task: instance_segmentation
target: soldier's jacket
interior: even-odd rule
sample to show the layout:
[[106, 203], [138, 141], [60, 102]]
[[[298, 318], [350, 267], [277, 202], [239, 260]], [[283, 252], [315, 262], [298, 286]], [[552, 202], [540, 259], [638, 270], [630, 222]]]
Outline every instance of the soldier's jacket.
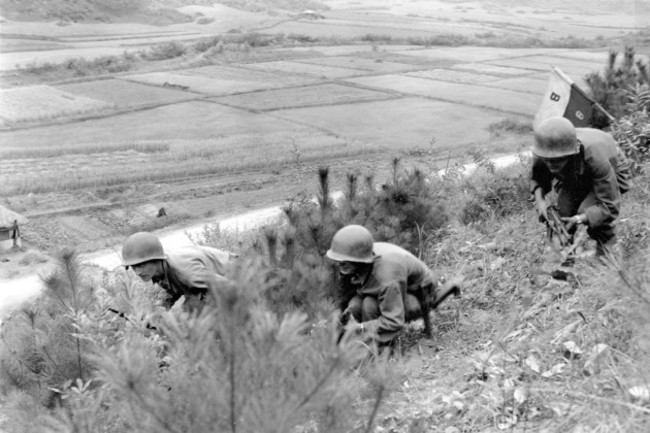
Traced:
[[413, 292], [430, 283], [435, 284], [438, 280], [435, 274], [420, 260], [406, 250], [394, 244], [382, 242], [374, 242], [373, 251], [377, 257], [374, 262], [372, 272], [363, 284], [357, 290], [357, 294], [362, 297], [371, 296], [377, 298], [381, 314], [380, 318], [363, 323], [366, 328], [379, 334], [394, 333], [402, 329], [405, 323], [405, 310], [404, 299], [407, 292]]
[[152, 280], [167, 292], [168, 296], [164, 303], [167, 308], [171, 307], [182, 295], [188, 298], [201, 298], [209, 291], [228, 281], [224, 276], [226, 272], [226, 267], [232, 258], [230, 253], [214, 248], [202, 246], [188, 246], [167, 253], [167, 259], [163, 261], [164, 276]]
[[[576, 128], [577, 137], [580, 144], [580, 151], [556, 177], [555, 190], [568, 193], [575, 197], [584, 197], [593, 192], [596, 204], [584, 210], [590, 227], [596, 227], [606, 224], [610, 224], [619, 216], [620, 202], [620, 194], [626, 192], [629, 188], [630, 168], [629, 163], [618, 147], [612, 136], [600, 130], [591, 128]], [[543, 158], [533, 156], [530, 189], [532, 195], [536, 189], [540, 187], [545, 195], [552, 189], [554, 177], [545, 164]]]

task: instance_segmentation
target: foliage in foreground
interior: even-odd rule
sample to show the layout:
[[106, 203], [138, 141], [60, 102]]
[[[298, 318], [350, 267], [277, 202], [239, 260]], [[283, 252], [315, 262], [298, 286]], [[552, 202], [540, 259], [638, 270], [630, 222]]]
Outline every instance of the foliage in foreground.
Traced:
[[[103, 285], [111, 290], [92, 303], [81, 301], [78, 293], [89, 293], [89, 286], [76, 271], [61, 276], [57, 298], [44, 301], [44, 306], [65, 305], [57, 320], [68, 326], [45, 330], [32, 324], [45, 324], [49, 317], [38, 310], [31, 322], [10, 320], [13, 351], [2, 350], [1, 361], [5, 367], [11, 361], [17, 366], [1, 375], [2, 390], [9, 402], [3, 411], [9, 419], [3, 429], [19, 432], [210, 432], [214, 431], [249, 432], [284, 432], [296, 429], [329, 432], [366, 431], [375, 416], [359, 404], [365, 400], [379, 404], [386, 385], [386, 376], [374, 376], [378, 363], [367, 361], [367, 347], [349, 336], [338, 342], [337, 321], [324, 319], [315, 327], [299, 311], [280, 317], [267, 309], [259, 292], [266, 284], [266, 274], [254, 260], [232, 270], [232, 284], [213, 294], [210, 301], [199, 313], [191, 315], [177, 305], [170, 311], [162, 311], [145, 303], [139, 293], [142, 289], [122, 275]], [[30, 368], [34, 354], [57, 346], [61, 356], [38, 358], [40, 369]], [[50, 392], [51, 397], [45, 406], [40, 404], [41, 392]], [[65, 375], [45, 374], [69, 365]], [[63, 268], [76, 261], [67, 252]]]
[[[30, 391], [38, 389], [36, 373], [25, 369], [14, 371], [14, 378], [23, 378], [23, 382], [2, 376], [7, 431], [108, 432], [151, 431], [374, 431], [413, 432], [451, 429], [474, 432], [502, 429], [520, 431], [546, 428], [550, 431], [644, 431], [650, 421], [649, 377], [645, 368], [650, 351], [650, 278], [648, 274], [650, 175], [637, 176], [634, 189], [626, 195], [618, 231], [623, 254], [620, 261], [604, 266], [586, 255], [559, 280], [551, 276], [558, 259], [544, 248], [544, 229], [530, 209], [464, 226], [448, 221], [439, 237], [428, 235], [423, 256], [432, 267], [463, 272], [467, 282], [463, 300], [453, 302], [436, 316], [433, 345], [414, 338], [406, 355], [396, 354], [386, 368], [404, 373], [397, 386], [392, 378], [372, 373], [376, 364], [360, 360], [363, 350], [352, 341], [336, 346], [337, 331], [327, 315], [309, 321], [297, 310], [283, 316], [269, 312], [270, 298], [262, 293], [283, 286], [286, 276], [274, 273], [278, 267], [303, 276], [285, 261], [289, 257], [300, 264], [297, 244], [289, 255], [272, 232], [263, 246], [266, 263], [247, 261], [230, 276], [237, 283], [214, 296], [214, 302], [192, 317], [177, 307], [168, 312], [158, 311], [142, 296], [142, 286], [119, 278], [99, 283], [104, 292], [76, 313], [58, 316], [69, 328], [37, 328], [47, 317], [36, 317], [36, 334], [28, 321], [8, 320], [6, 331], [21, 329], [21, 338], [13, 341], [14, 353], [2, 352], [3, 363], [18, 355], [28, 359], [34, 347], [67, 347], [65, 359], [55, 359], [57, 365], [71, 365], [69, 375], [43, 382], [43, 388], [55, 388], [59, 396], [54, 409], [46, 409]], [[63, 305], [75, 306], [73, 293], [89, 293], [88, 285], [78, 284], [72, 266], [59, 280], [82, 292], [65, 291]], [[467, 185], [449, 178], [440, 191], [462, 202]], [[471, 180], [479, 186], [492, 177], [488, 170], [479, 170]], [[41, 371], [52, 371], [54, 364], [45, 357]], [[126, 319], [106, 310], [110, 306], [124, 312]], [[594, 250], [590, 241], [582, 241], [581, 250]], [[80, 358], [87, 369], [75, 369]], [[280, 253], [270, 258], [268, 246]], [[34, 345], [32, 335], [43, 339]], [[304, 278], [307, 289], [313, 283]]]

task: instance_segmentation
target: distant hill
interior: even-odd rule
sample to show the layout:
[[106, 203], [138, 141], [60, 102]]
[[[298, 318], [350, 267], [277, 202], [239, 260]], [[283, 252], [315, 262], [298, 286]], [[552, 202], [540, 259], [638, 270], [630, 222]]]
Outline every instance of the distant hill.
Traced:
[[18, 21], [49, 21], [88, 22], [98, 21], [103, 22], [137, 22], [161, 25], [194, 20], [193, 18], [178, 12], [175, 8], [192, 5], [210, 6], [216, 3], [243, 10], [258, 12], [279, 9], [293, 11], [308, 9], [327, 9], [325, 5], [317, 0], [0, 0], [0, 15], [6, 19]]

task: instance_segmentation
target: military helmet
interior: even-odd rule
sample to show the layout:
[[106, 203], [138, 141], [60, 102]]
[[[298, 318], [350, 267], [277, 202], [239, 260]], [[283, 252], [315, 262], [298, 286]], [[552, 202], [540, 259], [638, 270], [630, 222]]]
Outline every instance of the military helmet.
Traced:
[[544, 158], [556, 158], [568, 156], [578, 153], [579, 149], [578, 147], [575, 128], [571, 122], [567, 119], [562, 117], [551, 117], [543, 121], [535, 130], [535, 142], [532, 148], [532, 153], [536, 156]]
[[335, 261], [344, 262], [349, 262], [372, 263], [375, 257], [373, 250], [373, 238], [370, 232], [366, 228], [359, 225], [349, 225], [337, 231], [332, 240], [331, 247], [326, 254], [327, 257]]
[[147, 232], [138, 232], [128, 237], [123, 246], [122, 251], [122, 256], [123, 266], [127, 267], [153, 260], [161, 259], [166, 259], [167, 257], [164, 252], [161, 242], [155, 235]]

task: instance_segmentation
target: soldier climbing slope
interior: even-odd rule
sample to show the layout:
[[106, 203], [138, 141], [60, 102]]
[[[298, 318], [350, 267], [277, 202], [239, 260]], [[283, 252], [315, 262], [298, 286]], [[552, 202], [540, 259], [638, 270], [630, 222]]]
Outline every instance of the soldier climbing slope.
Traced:
[[460, 294], [459, 280], [442, 288], [438, 286], [439, 278], [424, 263], [409, 252], [394, 244], [382, 242], [374, 242], [371, 233], [364, 227], [357, 225], [349, 225], [339, 230], [334, 236], [326, 256], [337, 263], [342, 284], [346, 284], [356, 289], [353, 297], [342, 302], [343, 318], [348, 320], [345, 326], [347, 331], [365, 332], [374, 337], [379, 344], [390, 343], [399, 334], [406, 322], [423, 317], [426, 333], [430, 335], [429, 311], [441, 302], [451, 293]]
[[548, 219], [547, 211], [549, 204], [546, 197], [553, 187], [557, 193], [557, 207], [571, 239], [580, 224], [586, 225], [588, 235], [597, 242], [596, 256], [602, 256], [611, 251], [616, 239], [614, 225], [616, 219], [619, 215], [621, 194], [629, 190], [630, 167], [629, 163], [618, 147], [612, 136], [605, 132], [591, 128], [575, 128], [569, 120], [561, 117], [552, 117], [542, 121], [535, 131], [535, 141], [532, 148], [533, 158], [530, 182], [530, 190], [535, 199], [541, 222]]
[[230, 253], [209, 247], [201, 246], [191, 246], [183, 247], [173, 251], [165, 252], [159, 239], [153, 234], [146, 232], [140, 232], [132, 235], [124, 242], [122, 252], [123, 265], [128, 270], [130, 266], [142, 281], [151, 281], [161, 287], [167, 293], [167, 297], [163, 302], [164, 307], [169, 308], [184, 295], [186, 299], [185, 306], [190, 310], [196, 308], [204, 299], [205, 295], [211, 291], [216, 290], [229, 280], [224, 277], [226, 271], [226, 267], [233, 257]]

